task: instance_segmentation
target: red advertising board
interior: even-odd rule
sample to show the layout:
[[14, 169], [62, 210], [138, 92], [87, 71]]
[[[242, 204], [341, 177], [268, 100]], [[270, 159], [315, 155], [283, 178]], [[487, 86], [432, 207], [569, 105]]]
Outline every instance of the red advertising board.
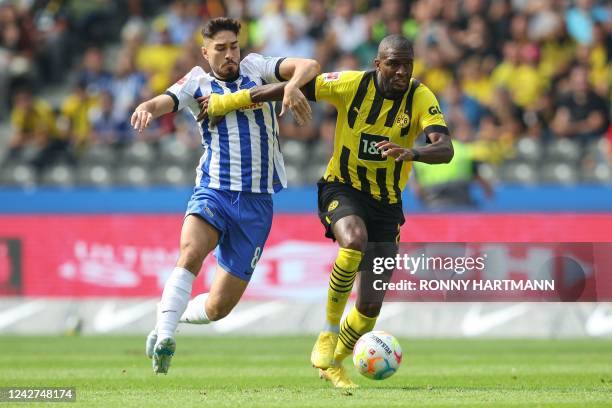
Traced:
[[[12, 284], [10, 290], [2, 290], [4, 284], [0, 280], [0, 295], [19, 293], [26, 296], [79, 297], [115, 296], [124, 297], [159, 296], [165, 280], [176, 260], [182, 215], [46, 215], [0, 216], [0, 242], [11, 242], [12, 248], [18, 243], [20, 250], [11, 252], [14, 259], [7, 258], [6, 248], [0, 251], [0, 279], [7, 285]], [[473, 214], [438, 214], [434, 215], [411, 215], [402, 229], [402, 242], [609, 242], [612, 229], [612, 214]], [[336, 256], [337, 246], [323, 237], [323, 228], [315, 215], [280, 214], [275, 216], [273, 227], [266, 247], [245, 297], [252, 299], [273, 298], [321, 298], [325, 296], [330, 267]], [[194, 287], [194, 293], [205, 291], [213, 276], [215, 265], [214, 257], [209, 256]], [[19, 279], [15, 279], [15, 266], [19, 267]]]

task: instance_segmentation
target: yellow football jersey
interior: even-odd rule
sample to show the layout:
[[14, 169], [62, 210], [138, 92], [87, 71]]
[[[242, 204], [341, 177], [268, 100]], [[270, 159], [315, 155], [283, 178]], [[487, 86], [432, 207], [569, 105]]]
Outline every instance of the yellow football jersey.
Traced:
[[407, 183], [412, 165], [410, 161], [397, 162], [391, 157], [384, 158], [375, 146], [379, 141], [388, 140], [406, 148], [412, 147], [417, 136], [422, 132], [428, 133], [435, 132], [448, 133], [445, 121], [436, 98], [430, 89], [413, 78], [407, 91], [402, 97], [394, 100], [384, 98], [379, 90], [374, 78], [375, 71], [345, 71], [321, 74], [315, 80], [315, 99], [327, 101], [336, 107], [338, 114], [335, 132], [334, 151], [324, 175], [325, 180], [342, 182], [371, 195], [379, 201], [390, 203], [401, 202], [401, 193]]

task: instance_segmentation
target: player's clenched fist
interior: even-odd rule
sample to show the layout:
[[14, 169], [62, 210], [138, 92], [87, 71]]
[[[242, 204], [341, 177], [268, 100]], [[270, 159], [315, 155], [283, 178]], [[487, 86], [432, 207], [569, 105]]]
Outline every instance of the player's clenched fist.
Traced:
[[133, 114], [131, 118], [131, 124], [136, 131], [142, 132], [149, 124], [153, 117], [152, 113], [145, 110], [136, 110]]

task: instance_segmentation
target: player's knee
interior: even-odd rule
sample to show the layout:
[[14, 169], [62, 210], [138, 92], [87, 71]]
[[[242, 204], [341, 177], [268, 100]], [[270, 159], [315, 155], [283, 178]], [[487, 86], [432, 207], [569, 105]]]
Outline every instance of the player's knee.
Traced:
[[362, 314], [368, 317], [375, 317], [379, 315], [382, 306], [382, 302], [359, 302], [356, 306], [358, 311]]
[[206, 307], [206, 314], [210, 321], [217, 321], [227, 316], [233, 309], [234, 305], [226, 302], [216, 301], [207, 302]]
[[179, 262], [178, 260], [177, 265], [197, 274], [201, 268], [203, 262], [206, 255], [205, 250], [200, 247], [196, 246], [192, 241], [181, 242], [180, 249]]
[[351, 228], [346, 230], [344, 236], [343, 242], [341, 243], [342, 247], [362, 252], [365, 252], [367, 244], [368, 239], [367, 235], [367, 231], [363, 228], [355, 227], [357, 228]]

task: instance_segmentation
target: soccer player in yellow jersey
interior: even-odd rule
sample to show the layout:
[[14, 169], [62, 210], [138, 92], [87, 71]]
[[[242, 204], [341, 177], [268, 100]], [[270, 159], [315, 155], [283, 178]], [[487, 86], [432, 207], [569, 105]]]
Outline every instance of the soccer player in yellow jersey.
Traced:
[[[394, 256], [399, 242], [399, 230], [404, 221], [400, 194], [407, 183], [413, 160], [431, 164], [448, 163], [454, 155], [448, 129], [435, 96], [428, 88], [412, 77], [414, 54], [411, 42], [402, 36], [393, 35], [385, 38], [380, 43], [373, 71], [347, 71], [321, 74], [301, 89], [309, 100], [326, 101], [335, 106], [338, 112], [334, 144], [334, 152], [323, 177], [318, 184], [318, 198], [319, 214], [328, 237], [337, 240], [340, 248], [330, 276], [326, 313], [326, 323], [316, 342], [311, 355], [312, 365], [320, 369], [321, 376], [332, 381], [335, 387], [348, 388], [357, 386], [348, 376], [341, 362], [350, 355], [355, 344], [361, 335], [373, 329], [382, 305], [384, 293], [372, 293], [371, 284], [374, 276], [368, 259], [364, 260], [365, 249], [375, 248], [376, 256]], [[202, 115], [219, 116], [249, 104], [282, 99], [282, 84], [272, 84], [245, 90], [242, 95], [233, 94], [200, 99]], [[342, 323], [340, 322], [358, 270], [362, 272], [356, 304]], [[422, 147], [413, 147], [416, 137], [424, 131], [429, 143]], [[307, 114], [297, 120], [308, 120]], [[390, 278], [390, 270], [384, 277]]]

